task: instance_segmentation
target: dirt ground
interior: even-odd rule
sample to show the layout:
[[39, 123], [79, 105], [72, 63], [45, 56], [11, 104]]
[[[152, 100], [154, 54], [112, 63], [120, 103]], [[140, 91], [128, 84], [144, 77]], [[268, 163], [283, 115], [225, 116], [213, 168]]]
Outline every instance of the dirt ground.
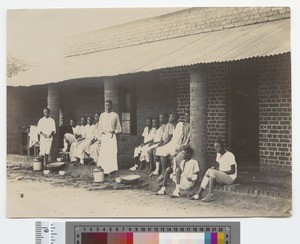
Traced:
[[[10, 166], [8, 168], [7, 192], [7, 215], [14, 218], [25, 217], [54, 217], [58, 218], [75, 217], [85, 217], [89, 218], [106, 217], [237, 217], [264, 216], [281, 217], [290, 216], [291, 200], [277, 198], [264, 196], [256, 196], [249, 194], [244, 194], [231, 192], [215, 191], [216, 201], [211, 203], [204, 203], [200, 201], [190, 201], [186, 194], [183, 198], [173, 199], [168, 196], [154, 196], [157, 186], [155, 182], [144, 179], [136, 186], [118, 184], [113, 181], [116, 175], [99, 184], [93, 183], [92, 173], [72, 170], [72, 173], [68, 173], [63, 177], [55, 173], [45, 177], [41, 172], [33, 172], [30, 167]], [[120, 172], [117, 174], [124, 174], [129, 172]], [[170, 195], [173, 185], [168, 192]]]

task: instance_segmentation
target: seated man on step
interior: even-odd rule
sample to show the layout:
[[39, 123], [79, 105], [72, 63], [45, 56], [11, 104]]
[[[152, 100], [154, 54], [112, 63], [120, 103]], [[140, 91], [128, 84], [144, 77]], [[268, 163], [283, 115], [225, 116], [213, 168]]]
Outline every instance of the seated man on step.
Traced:
[[70, 160], [74, 162], [75, 161], [77, 161], [75, 156], [76, 154], [77, 147], [80, 145], [81, 141], [85, 139], [86, 133], [86, 125], [87, 119], [86, 121], [86, 116], [82, 116], [80, 122], [81, 122], [81, 126], [79, 128], [78, 137], [77, 137], [75, 142], [73, 142], [70, 148], [70, 152], [69, 157], [70, 155]]
[[177, 154], [182, 145], [184, 134], [184, 126], [183, 122], [178, 121], [179, 117], [178, 113], [172, 113], [170, 116], [169, 121], [173, 126], [173, 135], [171, 139], [168, 143], [163, 146], [157, 148], [156, 152], [156, 156], [160, 156], [160, 163], [162, 167], [162, 171], [160, 177], [159, 175], [158, 181], [159, 181], [163, 180], [166, 168], [169, 161], [168, 161], [170, 156], [173, 157]]
[[138, 146], [134, 149], [134, 155], [135, 165], [128, 170], [133, 171], [139, 171], [143, 169], [144, 169], [144, 161], [140, 161], [140, 158], [142, 150], [144, 147], [148, 146], [149, 143], [153, 142], [154, 135], [156, 128], [152, 128], [152, 120], [149, 116], [146, 120], [146, 127], [145, 127], [141, 137], [143, 138], [143, 142]]
[[70, 125], [73, 133], [66, 133], [64, 134], [63, 143], [64, 146], [63, 151], [68, 151], [68, 149], [72, 144], [73, 143], [79, 138], [80, 130], [80, 126], [76, 125], [76, 123], [74, 119], [70, 119]]
[[[214, 146], [217, 152], [216, 161], [220, 167], [212, 167], [206, 171], [205, 175], [202, 180], [198, 193], [191, 197], [192, 200], [203, 199], [201, 200], [204, 202], [210, 202], [215, 200], [213, 193], [214, 183], [217, 182], [220, 184], [229, 185], [233, 183], [237, 176], [237, 166], [234, 154], [226, 150], [225, 150], [223, 141], [219, 140], [215, 142]], [[202, 199], [203, 190], [204, 191], [208, 185], [209, 191], [207, 196]]]
[[197, 161], [191, 158], [193, 153], [193, 151], [190, 147], [186, 147], [183, 151], [183, 159], [180, 164], [180, 167], [177, 167], [176, 164], [173, 164], [173, 167], [168, 167], [165, 172], [165, 176], [163, 181], [162, 188], [155, 194], [158, 195], [164, 195], [167, 184], [167, 180], [168, 180], [171, 173], [172, 173], [172, 178], [175, 183], [176, 183], [176, 187], [174, 191], [171, 196], [173, 198], [179, 197], [180, 195], [180, 189], [185, 190], [191, 189], [194, 186], [198, 176], [199, 170], [199, 166]]

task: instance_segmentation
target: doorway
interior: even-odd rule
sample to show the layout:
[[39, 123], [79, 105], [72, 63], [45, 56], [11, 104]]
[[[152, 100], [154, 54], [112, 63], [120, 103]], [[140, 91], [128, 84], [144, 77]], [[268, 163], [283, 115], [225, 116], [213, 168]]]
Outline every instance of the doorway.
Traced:
[[254, 72], [244, 71], [235, 72], [230, 75], [229, 89], [230, 105], [230, 147], [236, 158], [236, 161], [240, 169], [248, 171], [254, 171], [259, 169], [259, 117], [258, 94], [257, 76]]

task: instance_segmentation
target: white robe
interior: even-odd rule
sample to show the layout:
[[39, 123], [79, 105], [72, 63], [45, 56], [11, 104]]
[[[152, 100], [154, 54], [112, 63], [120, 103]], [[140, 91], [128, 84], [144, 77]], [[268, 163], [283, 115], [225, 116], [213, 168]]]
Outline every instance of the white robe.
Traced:
[[[144, 137], [143, 142], [146, 143], [153, 140], [155, 133], [156, 129], [155, 128], [151, 128], [150, 131], [148, 127], [145, 127], [143, 132], [142, 135], [143, 139]], [[134, 150], [134, 158], [135, 158], [142, 152], [143, 148], [145, 148], [149, 146], [147, 145], [141, 146], [141, 145], [137, 147]], [[140, 160], [145, 160], [145, 159], [144, 155], [139, 155], [141, 156]]]
[[[100, 115], [98, 130], [98, 132], [101, 136], [101, 145], [99, 155], [97, 162], [97, 165], [103, 168], [105, 174], [108, 174], [118, 169], [117, 156], [118, 149], [117, 148], [117, 143], [116, 134], [121, 132], [121, 127], [119, 117], [117, 113], [113, 112], [109, 113], [105, 112]], [[113, 137], [110, 132], [114, 132]]]
[[50, 155], [51, 145], [52, 147], [53, 136], [50, 138], [45, 138], [42, 134], [41, 136], [41, 132], [49, 136], [52, 132], [56, 133], [55, 121], [50, 117], [48, 118], [44, 117], [40, 119], [37, 126], [37, 131], [40, 135], [40, 153], [38, 153], [42, 156], [46, 154]]
[[83, 159], [87, 157], [86, 153], [90, 154], [89, 153], [91, 140], [93, 140], [95, 136], [95, 125], [87, 125], [86, 128], [85, 139], [79, 142], [77, 148], [76, 148], [74, 153], [75, 157], [79, 158], [81, 163], [84, 164]]
[[[72, 143], [70, 150], [70, 154], [69, 154], [71, 161], [75, 161], [76, 159], [76, 155], [78, 155], [77, 149], [81, 142], [81, 139], [80, 141], [76, 140], [76, 141]], [[87, 137], [86, 136], [87, 125], [83, 126], [82, 124], [79, 128], [78, 133], [80, 134], [77, 134], [83, 138]]]
[[170, 155], [172, 156], [176, 155], [177, 151], [182, 145], [182, 143], [184, 135], [184, 125], [182, 122], [178, 122], [176, 125], [176, 126], [173, 131], [173, 135], [170, 141], [166, 145], [157, 148], [156, 153], [157, 156], [162, 156], [167, 157], [165, 156]]

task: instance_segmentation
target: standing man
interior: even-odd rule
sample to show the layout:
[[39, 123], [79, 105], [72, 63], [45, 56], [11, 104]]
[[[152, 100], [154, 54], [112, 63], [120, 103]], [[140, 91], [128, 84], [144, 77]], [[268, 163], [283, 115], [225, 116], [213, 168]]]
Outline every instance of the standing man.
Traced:
[[45, 107], [43, 111], [44, 117], [39, 120], [37, 127], [38, 132], [40, 136], [40, 155], [42, 158], [43, 163], [44, 167], [47, 167], [49, 154], [51, 149], [53, 139], [53, 135], [56, 133], [56, 129], [55, 122], [50, 116], [50, 109], [46, 108]]
[[99, 155], [97, 162], [97, 165], [103, 168], [105, 174], [109, 174], [114, 171], [118, 169], [117, 156], [117, 141], [116, 134], [121, 133], [121, 127], [119, 118], [118, 114], [112, 111], [112, 107], [113, 105], [111, 100], [107, 100], [105, 103], [105, 111], [100, 116], [98, 130], [98, 132], [101, 136], [101, 145]]
[[[227, 185], [233, 184], [233, 183], [237, 176], [237, 166], [234, 154], [226, 150], [225, 150], [223, 141], [219, 140], [215, 142], [214, 146], [217, 153], [216, 162], [220, 165], [217, 167], [212, 167], [206, 171], [205, 175], [202, 180], [200, 187], [197, 193], [190, 199], [195, 200], [201, 199], [204, 202], [210, 202], [215, 200], [213, 193], [214, 183], [217, 182], [220, 184]], [[207, 186], [209, 187], [209, 192], [206, 197], [202, 199], [202, 194]]]

